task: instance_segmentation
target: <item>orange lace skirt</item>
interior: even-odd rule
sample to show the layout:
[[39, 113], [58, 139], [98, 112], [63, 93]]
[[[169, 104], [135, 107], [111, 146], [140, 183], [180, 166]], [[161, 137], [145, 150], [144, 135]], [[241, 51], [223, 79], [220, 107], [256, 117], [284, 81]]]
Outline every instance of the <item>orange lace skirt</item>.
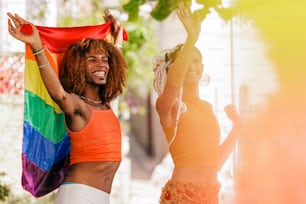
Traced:
[[160, 199], [160, 204], [218, 204], [218, 196], [220, 188], [221, 187], [219, 183], [214, 185], [206, 184], [185, 183], [169, 180], [165, 185], [162, 190], [161, 196]]

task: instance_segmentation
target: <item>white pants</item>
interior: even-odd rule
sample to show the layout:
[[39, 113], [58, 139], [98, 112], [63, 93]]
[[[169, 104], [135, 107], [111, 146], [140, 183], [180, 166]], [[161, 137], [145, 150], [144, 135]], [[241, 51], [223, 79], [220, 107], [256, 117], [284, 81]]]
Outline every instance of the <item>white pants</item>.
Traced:
[[110, 195], [107, 193], [98, 189], [82, 184], [73, 183], [69, 184], [63, 184], [60, 186], [56, 195], [54, 204], [110, 204]]

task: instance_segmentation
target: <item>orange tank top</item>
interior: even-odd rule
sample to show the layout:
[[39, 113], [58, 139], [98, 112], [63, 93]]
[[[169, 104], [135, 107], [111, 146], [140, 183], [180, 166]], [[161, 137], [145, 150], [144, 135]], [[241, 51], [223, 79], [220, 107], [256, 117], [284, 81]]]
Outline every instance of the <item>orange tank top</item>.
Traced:
[[[176, 167], [195, 167], [199, 166], [212, 167], [218, 167], [219, 163], [219, 155], [220, 129], [218, 121], [213, 112], [212, 107], [209, 103], [196, 98], [188, 98], [184, 97], [183, 101], [187, 108], [186, 112], [181, 113], [177, 129], [177, 133], [175, 138], [169, 150], [174, 162]], [[174, 125], [169, 128], [163, 128], [165, 134], [168, 142], [172, 139], [174, 130]]]
[[86, 126], [81, 130], [77, 132], [73, 132], [68, 130], [70, 137], [71, 142], [70, 165], [77, 163], [83, 162], [102, 161], [121, 161], [121, 133], [120, 124], [117, 118], [112, 109], [108, 110], [97, 110], [91, 109], [92, 113], [90, 118]]

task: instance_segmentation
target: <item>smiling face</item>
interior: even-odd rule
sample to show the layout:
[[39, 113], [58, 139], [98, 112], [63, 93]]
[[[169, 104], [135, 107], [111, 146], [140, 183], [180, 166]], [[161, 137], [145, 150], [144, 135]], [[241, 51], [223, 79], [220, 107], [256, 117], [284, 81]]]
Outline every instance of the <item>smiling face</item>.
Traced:
[[197, 49], [194, 49], [192, 55], [192, 56], [188, 70], [185, 77], [184, 84], [189, 84], [198, 83], [201, 78], [203, 71], [202, 57], [200, 53]]
[[85, 61], [86, 67], [86, 82], [89, 83], [93, 84], [98, 85], [106, 84], [109, 71], [109, 66], [108, 57], [102, 52], [96, 52], [95, 50], [91, 50], [90, 52], [86, 54], [86, 63]]

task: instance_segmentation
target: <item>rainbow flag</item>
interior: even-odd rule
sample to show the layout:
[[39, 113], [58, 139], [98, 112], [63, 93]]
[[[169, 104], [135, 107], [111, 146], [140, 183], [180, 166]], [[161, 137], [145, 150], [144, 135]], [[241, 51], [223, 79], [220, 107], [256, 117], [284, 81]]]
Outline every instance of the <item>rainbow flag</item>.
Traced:
[[[64, 115], [60, 108], [52, 99], [46, 89], [41, 78], [37, 64], [29, 45], [25, 45], [25, 92], [24, 115], [24, 125], [22, 153], [22, 187], [36, 197], [41, 197], [56, 189], [63, 181], [66, 175], [69, 164], [70, 143], [64, 120]], [[51, 27], [37, 26], [43, 42], [47, 56], [56, 74], [58, 74], [58, 65], [64, 52], [69, 45], [86, 37], [98, 39], [108, 39], [111, 35], [111, 21], [100, 25], [75, 27]], [[127, 40], [126, 32], [124, 32], [123, 40]]]

